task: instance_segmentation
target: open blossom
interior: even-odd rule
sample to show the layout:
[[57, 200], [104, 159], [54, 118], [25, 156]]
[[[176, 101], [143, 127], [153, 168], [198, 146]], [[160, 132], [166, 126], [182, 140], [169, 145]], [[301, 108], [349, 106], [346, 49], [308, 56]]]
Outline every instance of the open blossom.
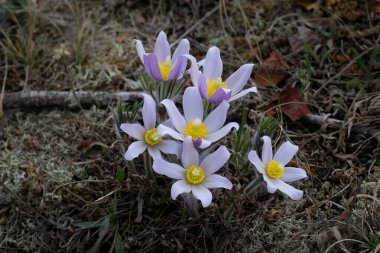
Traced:
[[289, 163], [298, 150], [297, 146], [292, 144], [288, 141], [282, 144], [273, 157], [272, 151], [271, 140], [267, 135], [263, 137], [264, 144], [262, 150], [262, 160], [260, 160], [258, 156], [256, 151], [251, 151], [248, 156], [248, 158], [250, 161], [263, 176], [264, 180], [265, 180], [267, 185], [267, 189], [269, 193], [274, 193], [278, 189], [287, 195], [294, 200], [300, 200], [303, 196], [303, 191], [297, 189], [284, 182], [293, 182], [307, 177], [306, 171], [300, 168], [290, 167], [285, 167], [286, 164]]
[[153, 165], [153, 170], [158, 173], [178, 180], [172, 185], [171, 194], [172, 199], [175, 200], [177, 196], [183, 193], [192, 193], [195, 197], [201, 201], [203, 207], [206, 207], [210, 205], [212, 200], [212, 195], [209, 189], [218, 188], [232, 189], [232, 183], [225, 177], [215, 174], [213, 174], [223, 167], [230, 158], [230, 154], [225, 146], [221, 146], [214, 152], [208, 155], [201, 161], [198, 153], [195, 149], [191, 138], [187, 137], [183, 144], [183, 150], [181, 159], [183, 166], [173, 163], [168, 162], [162, 159], [155, 159]]
[[187, 55], [187, 57], [191, 60], [192, 64], [190, 72], [192, 83], [197, 86], [203, 98], [207, 99], [213, 103], [220, 103], [224, 100], [230, 102], [240, 98], [246, 95], [250, 92], [257, 92], [256, 87], [252, 87], [245, 90], [241, 91], [251, 75], [253, 68], [253, 64], [247, 64], [243, 65], [234, 73], [224, 81], [222, 79], [223, 64], [220, 55], [220, 50], [214, 46], [209, 49], [206, 55], [203, 66], [203, 73], [199, 71], [198, 65], [194, 57]]
[[156, 106], [155, 102], [152, 97], [148, 95], [144, 95], [144, 104], [142, 110], [142, 114], [144, 125], [143, 127], [139, 124], [132, 124], [126, 123], [121, 125], [121, 129], [130, 136], [137, 140], [130, 145], [125, 155], [125, 160], [132, 160], [137, 157], [147, 149], [150, 155], [154, 158], [161, 157], [160, 151], [164, 153], [171, 154], [175, 154], [179, 156], [181, 149], [181, 144], [173, 140], [167, 140], [163, 139], [164, 134], [160, 133], [160, 132], [156, 126]]
[[172, 57], [169, 44], [165, 32], [161, 31], [157, 37], [155, 45], [154, 52], [150, 53], [146, 53], [142, 44], [141, 40], [136, 40], [136, 47], [139, 57], [143, 63], [148, 74], [156, 80], [160, 81], [167, 80], [176, 80], [182, 76], [186, 68], [187, 63], [187, 59], [184, 55], [189, 53], [190, 45], [188, 39], [182, 39], [179, 44]]
[[226, 120], [229, 104], [224, 101], [216, 108], [204, 119], [203, 102], [198, 90], [196, 87], [190, 87], [185, 90], [183, 97], [183, 104], [184, 118], [181, 114], [172, 100], [166, 99], [161, 102], [166, 108], [169, 117], [175, 129], [162, 125], [157, 129], [164, 134], [167, 134], [178, 140], [183, 140], [189, 135], [195, 143], [195, 144], [200, 145], [200, 148], [205, 148], [211, 145], [211, 143], [217, 141], [225, 136], [230, 132], [232, 128], [238, 129], [239, 125], [237, 123], [233, 122], [223, 126]]

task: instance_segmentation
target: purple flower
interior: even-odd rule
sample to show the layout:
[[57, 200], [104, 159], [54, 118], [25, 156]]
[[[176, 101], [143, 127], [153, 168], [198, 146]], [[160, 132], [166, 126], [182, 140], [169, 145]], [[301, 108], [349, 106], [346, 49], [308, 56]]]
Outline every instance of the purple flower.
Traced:
[[267, 135], [263, 137], [264, 144], [262, 150], [262, 160], [260, 160], [258, 156], [256, 151], [251, 151], [248, 156], [248, 158], [250, 161], [262, 175], [267, 184], [267, 189], [269, 193], [274, 193], [278, 189], [283, 192], [287, 195], [294, 200], [300, 200], [303, 196], [303, 191], [297, 189], [284, 182], [293, 182], [307, 177], [306, 171], [300, 168], [290, 167], [285, 167], [286, 164], [289, 163], [298, 150], [297, 146], [292, 144], [288, 141], [282, 144], [273, 157], [272, 151], [271, 140]]
[[124, 156], [126, 160], [132, 160], [137, 157], [147, 149], [150, 155], [154, 158], [161, 157], [161, 152], [169, 154], [175, 154], [179, 157], [181, 150], [181, 144], [173, 140], [167, 140], [163, 139], [164, 134], [159, 131], [160, 124], [156, 129], [156, 106], [155, 102], [152, 97], [148, 95], [144, 95], [144, 104], [142, 109], [142, 113], [144, 125], [143, 127], [139, 124], [132, 124], [126, 123], [121, 125], [121, 129], [130, 136], [137, 140], [129, 146], [127, 151]]
[[215, 174], [220, 168], [224, 166], [229, 159], [230, 154], [225, 146], [220, 147], [214, 152], [208, 155], [201, 161], [198, 153], [193, 146], [192, 138], [187, 137], [183, 144], [183, 150], [181, 159], [183, 166], [174, 163], [170, 163], [162, 159], [155, 159], [153, 165], [153, 170], [158, 173], [178, 180], [172, 185], [171, 194], [172, 199], [175, 200], [177, 196], [183, 193], [192, 193], [195, 197], [201, 201], [203, 207], [206, 207], [210, 205], [212, 200], [212, 195], [209, 189], [218, 188], [232, 189], [232, 183], [225, 177]]
[[234, 122], [223, 126], [226, 120], [229, 105], [225, 100], [204, 119], [203, 110], [203, 104], [202, 99], [196, 87], [190, 87], [185, 90], [183, 97], [183, 104], [184, 118], [180, 113], [172, 100], [166, 99], [161, 102], [166, 108], [169, 117], [175, 129], [162, 125], [160, 125], [158, 129], [162, 134], [167, 134], [175, 139], [183, 141], [187, 136], [191, 136], [193, 141], [202, 148], [205, 148], [211, 145], [211, 143], [216, 141], [224, 137], [230, 132], [232, 128], [238, 129], [239, 125]]
[[220, 55], [220, 50], [214, 46], [208, 50], [203, 66], [203, 73], [199, 71], [198, 65], [194, 57], [187, 55], [187, 57], [191, 60], [192, 64], [190, 72], [192, 82], [199, 90], [203, 98], [207, 99], [213, 103], [220, 103], [224, 100], [230, 102], [240, 98], [246, 95], [250, 92], [258, 92], [255, 86], [248, 89], [241, 91], [248, 80], [253, 69], [253, 64], [247, 64], [243, 65], [234, 73], [224, 81], [222, 79], [223, 64]]
[[169, 80], [176, 80], [181, 78], [186, 68], [187, 63], [187, 59], [184, 55], [189, 53], [190, 46], [188, 39], [182, 39], [174, 53], [172, 58], [169, 44], [165, 32], [161, 31], [158, 36], [156, 40], [154, 51], [153, 53], [146, 53], [142, 44], [141, 40], [136, 40], [136, 48], [140, 59], [143, 63], [148, 74], [158, 81]]

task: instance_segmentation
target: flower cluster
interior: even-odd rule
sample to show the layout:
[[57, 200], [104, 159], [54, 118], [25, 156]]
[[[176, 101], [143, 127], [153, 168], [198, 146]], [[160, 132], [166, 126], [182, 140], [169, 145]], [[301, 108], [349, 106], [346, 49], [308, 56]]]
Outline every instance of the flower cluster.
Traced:
[[[141, 41], [136, 40], [136, 49], [148, 75], [153, 83], [146, 91], [142, 112], [143, 125], [127, 123], [120, 125], [121, 130], [137, 141], [130, 144], [124, 158], [129, 161], [134, 159], [147, 150], [148, 154], [154, 159], [152, 168], [155, 172], [177, 180], [171, 187], [171, 197], [175, 200], [179, 195], [184, 193], [191, 194], [201, 201], [203, 207], [210, 206], [212, 199], [212, 195], [209, 189], [218, 188], [232, 189], [232, 182], [225, 177], [215, 173], [227, 164], [231, 154], [225, 146], [220, 146], [214, 151], [215, 143], [227, 136], [233, 129], [238, 130], [240, 125], [235, 122], [226, 122], [230, 103], [243, 97], [251, 92], [257, 92], [256, 86], [243, 90], [253, 70], [253, 64], [242, 65], [238, 70], [226, 79], [222, 78], [223, 64], [220, 54], [220, 50], [216, 47], [211, 47], [208, 51], [204, 60], [199, 62], [189, 53], [190, 49], [189, 40], [182, 39], [172, 56], [166, 34], [160, 31], [156, 41], [153, 53], [146, 53]], [[308, 177], [302, 168], [284, 167], [298, 151], [298, 147], [286, 141], [279, 149], [273, 157], [272, 152], [271, 139], [267, 136], [263, 136], [264, 145], [262, 149], [262, 160], [259, 159], [256, 151], [251, 151], [248, 156], [249, 160], [263, 176], [268, 188], [268, 192], [273, 193], [278, 189], [296, 200], [303, 196], [303, 192], [294, 188], [285, 182], [291, 182]], [[172, 85], [182, 84], [186, 77], [189, 72], [193, 86], [185, 89], [183, 94], [181, 112], [177, 107]], [[165, 111], [157, 111], [157, 106], [164, 107]], [[177, 162], [171, 162], [176, 159], [170, 155], [177, 156]], [[187, 71], [187, 62], [191, 65]]]

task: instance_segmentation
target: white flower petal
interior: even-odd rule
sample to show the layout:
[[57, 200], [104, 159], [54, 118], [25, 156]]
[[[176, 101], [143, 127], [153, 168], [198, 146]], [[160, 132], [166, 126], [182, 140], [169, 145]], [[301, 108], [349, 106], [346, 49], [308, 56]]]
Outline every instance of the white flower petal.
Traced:
[[198, 85], [198, 81], [199, 75], [202, 73], [199, 70], [199, 68], [196, 60], [194, 56], [187, 54], [183, 56], [187, 57], [190, 61], [191, 63], [190, 74], [191, 80], [194, 86], [197, 87]]
[[209, 141], [214, 142], [219, 140], [225, 136], [230, 132], [232, 128], [235, 128], [237, 131], [239, 128], [239, 124], [235, 123], [236, 122], [232, 122], [230, 123], [229, 123], [222, 128], [217, 131], [214, 132], [207, 135], [205, 139]]
[[263, 136], [262, 139], [264, 143], [262, 149], [262, 161], [265, 167], [271, 160], [272, 162], [273, 157], [272, 148], [271, 138], [268, 136]]
[[155, 56], [156, 55], [158, 63], [160, 64], [166, 60], [167, 60], [168, 56], [170, 59], [171, 54], [170, 50], [170, 46], [167, 40], [167, 37], [165, 32], [161, 31], [158, 36], [156, 40], [154, 51]]
[[160, 124], [157, 129], [157, 133], [161, 136], [169, 135], [170, 136], [175, 139], [183, 141], [185, 137], [183, 134], [179, 133], [173, 129], [169, 127], [162, 124]]
[[228, 88], [232, 90], [232, 94], [234, 95], [238, 93], [244, 86], [247, 82], [252, 72], [253, 66], [255, 65], [251, 64], [244, 64], [235, 72], [229, 77], [226, 79], [225, 83], [227, 84]]
[[205, 76], [207, 80], [215, 80], [221, 77], [223, 69], [223, 64], [220, 55], [220, 51], [218, 47], [212, 46], [208, 51], [206, 55], [205, 62], [203, 69], [203, 73]]
[[298, 180], [303, 179], [308, 177], [305, 170], [301, 169], [302, 168], [290, 167], [284, 167], [284, 173], [282, 177], [279, 179], [285, 182], [293, 182]]
[[210, 175], [214, 173], [224, 166], [226, 164], [230, 157], [230, 153], [229, 152], [225, 146], [221, 146], [214, 152], [206, 156], [201, 163], [200, 166], [204, 171], [205, 175]]
[[186, 169], [193, 165], [199, 165], [199, 155], [195, 148], [194, 149], [192, 138], [190, 137], [186, 137], [183, 143], [183, 147], [182, 158], [181, 160], [184, 167]]
[[201, 145], [200, 143], [199, 148], [204, 149], [209, 147], [212, 143], [212, 142], [205, 139], [202, 139], [201, 141]]
[[176, 200], [177, 196], [183, 193], [190, 193], [191, 191], [191, 185], [184, 179], [182, 180], [180, 180], [174, 183], [171, 188], [171, 196], [173, 200]]
[[228, 102], [224, 101], [221, 104], [209, 114], [204, 121], [205, 126], [206, 125], [208, 133], [209, 132], [214, 132], [220, 129], [224, 124], [226, 120], [227, 114], [229, 107], [230, 106]]
[[197, 87], [188, 87], [185, 91], [183, 97], [183, 108], [185, 117], [187, 122], [189, 122], [194, 119], [198, 119], [203, 120], [203, 104], [202, 99]]
[[233, 185], [232, 184], [227, 178], [216, 174], [212, 174], [207, 176], [206, 177], [202, 183], [202, 186], [204, 186], [210, 189], [217, 188], [223, 188], [231, 190]]
[[137, 157], [146, 150], [147, 146], [147, 144], [143, 141], [137, 141], [130, 144], [127, 151], [126, 152], [124, 156], [125, 159], [129, 161], [132, 160]]
[[141, 41], [140, 40], [136, 40], [136, 49], [139, 57], [142, 63], [143, 62], [144, 64], [144, 61], [143, 57], [146, 53]]
[[192, 185], [192, 192], [195, 197], [201, 201], [202, 205], [204, 208], [209, 206], [211, 203], [212, 199], [212, 195], [210, 191], [205, 187], [201, 185]]
[[249, 161], [253, 164], [258, 171], [263, 174], [265, 173], [265, 169], [264, 165], [260, 159], [259, 158], [256, 151], [254, 150], [249, 152], [248, 157]]
[[148, 130], [155, 128], [156, 124], [156, 104], [154, 100], [150, 95], [144, 94], [144, 104], [142, 110], [142, 115], [145, 128]]
[[266, 182], [267, 187], [267, 191], [272, 194], [276, 192], [277, 191], [277, 187], [272, 183], [272, 179], [271, 179], [265, 174], [263, 174], [264, 181]]
[[232, 96], [228, 101], [229, 102], [231, 102], [245, 96], [246, 95], [251, 92], [257, 93], [257, 89], [256, 87], [253, 87], [246, 89]]
[[172, 123], [177, 130], [182, 134], [187, 123], [184, 118], [179, 111], [172, 100], [166, 99], [161, 102], [164, 106], [165, 106], [169, 117]]
[[276, 187], [281, 191], [290, 197], [290, 198], [294, 200], [298, 200], [302, 198], [303, 196], [303, 191], [299, 190], [288, 184], [278, 179], [274, 179], [276, 180], [271, 180], [271, 181], [275, 187]]
[[273, 160], [277, 161], [284, 166], [290, 162], [290, 161], [298, 151], [298, 146], [292, 144], [288, 141], [284, 143], [280, 146], [280, 147], [276, 152], [273, 158]]
[[153, 169], [156, 173], [164, 175], [174, 179], [185, 179], [185, 176], [186, 170], [177, 164], [173, 163], [170, 163], [160, 158], [158, 158], [154, 160], [153, 165]]
[[149, 155], [154, 159], [162, 158], [160, 151], [157, 147], [151, 147], [148, 145], [147, 147]]
[[123, 123], [125, 124], [121, 124], [120, 129], [126, 133], [133, 138], [137, 139], [138, 140], [144, 140], [145, 132], [146, 134], [146, 129], [142, 126], [139, 124], [135, 124]]
[[182, 152], [182, 145], [176, 141], [172, 140], [162, 140], [161, 143], [158, 144], [157, 147], [162, 153], [167, 154], [175, 154], [178, 158]]
[[189, 54], [190, 46], [190, 44], [188, 40], [186, 39], [182, 39], [179, 44], [175, 51], [174, 52], [172, 59], [172, 64], [173, 66], [176, 62], [179, 56], [185, 55]]

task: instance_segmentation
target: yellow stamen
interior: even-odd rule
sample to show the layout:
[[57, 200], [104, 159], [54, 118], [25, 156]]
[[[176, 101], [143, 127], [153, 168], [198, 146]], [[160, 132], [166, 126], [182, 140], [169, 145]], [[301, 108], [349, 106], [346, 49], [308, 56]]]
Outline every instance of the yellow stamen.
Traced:
[[200, 167], [195, 165], [188, 167], [186, 174], [186, 178], [189, 183], [192, 184], [196, 185], [201, 183], [204, 179], [205, 178], [203, 169]]
[[221, 78], [220, 78], [216, 80], [209, 80], [207, 81], [208, 97], [210, 97], [220, 88], [228, 88], [227, 84], [224, 81], [223, 83]]
[[161, 73], [164, 80], [167, 80], [170, 72], [172, 68], [171, 60], [169, 56], [165, 61], [159, 64], [158, 65]]
[[153, 129], [148, 130], [145, 135], [144, 138], [147, 144], [151, 146], [155, 146], [161, 142], [161, 136], [157, 133], [157, 129], [155, 128], [151, 128]]
[[199, 138], [205, 138], [207, 134], [207, 129], [205, 124], [199, 119], [193, 119], [195, 120], [191, 120], [186, 126], [185, 125], [184, 132], [186, 136], [191, 136], [192, 138], [192, 140], [196, 140]]
[[279, 162], [271, 160], [268, 164], [266, 170], [268, 176], [273, 179], [277, 179], [281, 177], [283, 177], [282, 176], [284, 172], [284, 168], [282, 167], [281, 166]]

